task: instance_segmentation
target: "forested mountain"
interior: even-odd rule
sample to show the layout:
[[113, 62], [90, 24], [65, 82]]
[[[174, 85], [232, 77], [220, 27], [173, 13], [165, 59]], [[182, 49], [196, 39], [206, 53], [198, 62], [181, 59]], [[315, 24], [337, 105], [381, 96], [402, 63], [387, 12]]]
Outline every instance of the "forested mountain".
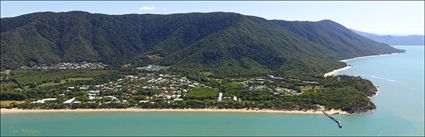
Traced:
[[352, 31], [354, 32], [365, 37], [375, 41], [385, 43], [391, 45], [424, 45], [425, 39], [424, 40], [425, 36], [423, 35], [408, 35], [404, 36], [388, 35], [381, 35], [370, 33], [353, 30]]
[[169, 66], [175, 69], [187, 71], [209, 71], [216, 74], [231, 75], [247, 75], [272, 72], [297, 73], [310, 73], [319, 74], [344, 65], [336, 60], [360, 56], [398, 52], [402, 52], [383, 43], [375, 42], [352, 32], [338, 23], [328, 20], [316, 22], [305, 22], [274, 20], [267, 20], [262, 18], [234, 13], [215, 12], [211, 13], [196, 13], [161, 15], [146, 14], [110, 15], [74, 11], [57, 13], [51, 12], [45, 12], [29, 14], [15, 17], [1, 19], [1, 69], [12, 69], [32, 63], [54, 64], [61, 62], [77, 62], [81, 61], [96, 62], [101, 62], [117, 67], [129, 63], [136, 65], [157, 64]]
[[337, 58], [350, 58], [356, 56], [361, 56], [379, 53], [385, 53], [392, 50], [385, 44], [379, 43], [356, 34], [351, 31], [343, 26], [337, 23], [330, 20], [324, 20], [316, 22], [296, 21], [274, 21], [279, 24], [284, 28], [296, 34], [322, 46], [325, 47], [335, 53]]

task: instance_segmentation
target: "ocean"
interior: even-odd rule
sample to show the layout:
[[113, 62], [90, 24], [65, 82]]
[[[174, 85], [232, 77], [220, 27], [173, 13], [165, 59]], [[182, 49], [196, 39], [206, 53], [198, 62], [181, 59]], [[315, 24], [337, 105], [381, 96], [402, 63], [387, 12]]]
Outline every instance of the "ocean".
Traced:
[[112, 136], [117, 135], [164, 135], [208, 135], [212, 136], [229, 135], [249, 136], [262, 135], [347, 135], [355, 136], [362, 135], [419, 135], [424, 136], [424, 46], [395, 46], [396, 48], [405, 49], [406, 53], [358, 59], [347, 62], [353, 68], [339, 72], [342, 74], [360, 76], [370, 80], [379, 87], [379, 94], [372, 98], [377, 107], [374, 111], [362, 114], [346, 115], [335, 115], [335, 117], [343, 122], [343, 128], [338, 128], [335, 122], [323, 115], [265, 113], [248, 113], [198, 112], [99, 112], [77, 113], [35, 113], [1, 114], [1, 136], [35, 135], [65, 135], [69, 136], [86, 135]]

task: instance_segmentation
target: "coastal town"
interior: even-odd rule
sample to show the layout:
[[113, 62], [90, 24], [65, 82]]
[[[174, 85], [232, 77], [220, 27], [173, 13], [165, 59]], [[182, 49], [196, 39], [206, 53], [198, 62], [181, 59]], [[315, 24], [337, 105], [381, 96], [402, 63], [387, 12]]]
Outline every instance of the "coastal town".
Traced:
[[[91, 85], [74, 85], [66, 87], [59, 96], [66, 96], [69, 98], [61, 103], [66, 104], [79, 104], [83, 102], [90, 103], [127, 103], [128, 99], [133, 98], [138, 98], [137, 103], [146, 103], [165, 102], [170, 103], [176, 101], [183, 101], [185, 94], [194, 89], [205, 88], [210, 89], [214, 88], [204, 84], [191, 80], [186, 77], [171, 73], [170, 73], [165, 70], [169, 67], [154, 65], [146, 65], [148, 66], [138, 67], [135, 69], [142, 72], [135, 75], [126, 75], [123, 77], [116, 80], [101, 84]], [[297, 96], [302, 94], [302, 92], [283, 86], [280, 87], [275, 85], [276, 82], [284, 83], [284, 78], [271, 75], [264, 77], [258, 77], [248, 81], [240, 81], [240, 87], [243, 89], [255, 92], [267, 92], [276, 96], [285, 96], [283, 95]], [[233, 96], [226, 96], [221, 92], [216, 95], [216, 101], [230, 100], [235, 101], [240, 101], [243, 100], [235, 95]], [[33, 104], [42, 104], [50, 102], [60, 103], [57, 98], [44, 98], [38, 100], [32, 101]], [[88, 67], [80, 67], [83, 66], [92, 66], [92, 68], [98, 68], [97, 65], [104, 66], [99, 64], [93, 66], [87, 64], [96, 64], [94, 63], [85, 63], [78, 68], [76, 64], [72, 65], [74, 69], [83, 69]], [[79, 97], [71, 96], [71, 94], [76, 92], [82, 92], [87, 94]], [[63, 67], [54, 67], [48, 69], [61, 69], [65, 66], [70, 66], [71, 63], [61, 63]], [[305, 83], [316, 84], [318, 82], [308, 82], [304, 81]], [[45, 67], [41, 69], [47, 69]]]
[[47, 70], [56, 69], [60, 70], [69, 69], [103, 69], [108, 66], [107, 65], [100, 62], [98, 63], [93, 63], [82, 61], [84, 62], [74, 63], [60, 63], [52, 65], [40, 64], [36, 64], [32, 63], [32, 65], [26, 66], [22, 66], [21, 69], [25, 69], [40, 70]]
[[425, 0], [415, 1], [300, 1], [136, 1], [54, 1], [0, 0], [1, 13], [0, 42], [0, 137], [29, 136], [231, 136], [425, 136], [425, 85], [425, 54], [424, 35]]
[[[227, 78], [220, 78], [212, 77], [206, 72], [192, 75], [173, 70], [168, 66], [150, 64], [142, 66], [136, 66], [129, 68], [124, 68], [119, 71], [106, 69], [107, 65], [100, 63], [81, 62], [79, 63], [61, 63], [49, 66], [45, 65], [34, 65], [30, 67], [23, 67], [17, 70], [6, 70], [1, 73], [3, 90], [1, 98], [10, 104], [4, 104], [0, 107], [13, 108], [86, 108], [195, 108], [199, 109], [212, 108], [241, 109], [300, 110], [322, 110], [330, 102], [325, 99], [317, 101], [317, 96], [328, 98], [324, 94], [330, 94], [334, 88], [353, 87], [349, 90], [364, 90], [367, 86], [368, 91], [362, 91], [369, 95], [375, 95], [374, 88], [369, 88], [370, 83], [360, 78], [345, 76], [318, 78], [297, 78], [285, 77], [273, 74], [253, 77]], [[346, 107], [346, 111], [354, 112], [367, 110], [375, 107], [371, 105], [366, 107]], [[367, 82], [361, 86], [353, 85], [352, 81]], [[342, 109], [342, 105], [325, 109]], [[37, 77], [42, 79], [32, 79]]]

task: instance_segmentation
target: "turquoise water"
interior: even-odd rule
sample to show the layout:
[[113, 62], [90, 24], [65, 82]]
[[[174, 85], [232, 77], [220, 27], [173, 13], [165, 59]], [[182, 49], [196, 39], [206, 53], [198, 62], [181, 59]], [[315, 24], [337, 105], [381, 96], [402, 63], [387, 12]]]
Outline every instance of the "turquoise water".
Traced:
[[231, 113], [179, 112], [130, 112], [54, 113], [14, 114], [6, 114], [1, 116], [1, 135], [92, 135], [242, 135], [246, 136], [263, 135], [420, 135], [424, 136], [424, 48], [419, 46], [405, 47], [396, 46], [398, 48], [405, 49], [407, 53], [355, 60], [349, 63], [353, 68], [340, 73], [344, 74], [361, 76], [370, 80], [379, 87], [379, 95], [372, 99], [377, 105], [377, 110], [369, 113], [345, 116], [337, 115], [336, 117], [342, 121], [344, 126], [341, 130], [336, 124], [324, 115], [311, 115], [264, 113]]

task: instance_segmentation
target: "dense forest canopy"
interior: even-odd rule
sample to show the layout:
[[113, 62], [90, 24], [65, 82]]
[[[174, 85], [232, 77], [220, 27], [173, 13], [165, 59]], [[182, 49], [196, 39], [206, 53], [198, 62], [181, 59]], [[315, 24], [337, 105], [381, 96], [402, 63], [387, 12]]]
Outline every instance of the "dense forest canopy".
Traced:
[[218, 75], [233, 75], [238, 76], [276, 72], [287, 74], [296, 74], [300, 73], [313, 74], [319, 74], [344, 65], [336, 60], [360, 56], [398, 52], [402, 52], [385, 44], [373, 41], [356, 34], [338, 23], [328, 20], [313, 22], [306, 22], [275, 20], [268, 20], [257, 17], [225, 12], [173, 14], [165, 15], [143, 14], [113, 15], [94, 14], [78, 11], [71, 12], [45, 12], [29, 14], [15, 17], [1, 19], [1, 69], [15, 69], [25, 65], [38, 64], [53, 64], [63, 62], [102, 62], [114, 67], [119, 67], [124, 64], [133, 64], [137, 66], [151, 64], [158, 64], [166, 66], [170, 66], [174, 69], [189, 72], [208, 71]]

